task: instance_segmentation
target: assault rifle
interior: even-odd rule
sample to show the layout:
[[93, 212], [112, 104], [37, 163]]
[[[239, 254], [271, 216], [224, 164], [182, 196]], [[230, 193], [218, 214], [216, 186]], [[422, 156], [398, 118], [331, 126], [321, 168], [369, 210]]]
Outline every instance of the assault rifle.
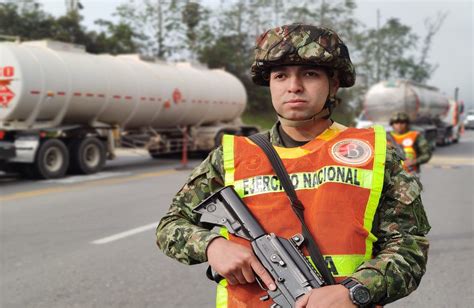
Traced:
[[[277, 288], [274, 292], [264, 288], [260, 278], [256, 277], [260, 287], [268, 292], [267, 296], [260, 298], [263, 302], [271, 297], [274, 303], [271, 307], [293, 308], [297, 299], [313, 289], [327, 285], [323, 279], [299, 249], [304, 241], [302, 234], [297, 234], [288, 239], [281, 238], [272, 233], [266, 233], [235, 191], [231, 185], [221, 189], [206, 199], [193, 211], [202, 215], [201, 222], [226, 227], [228, 231], [236, 236], [250, 240], [253, 251], [258, 259], [275, 281]], [[213, 280], [218, 281], [223, 278], [213, 273]]]

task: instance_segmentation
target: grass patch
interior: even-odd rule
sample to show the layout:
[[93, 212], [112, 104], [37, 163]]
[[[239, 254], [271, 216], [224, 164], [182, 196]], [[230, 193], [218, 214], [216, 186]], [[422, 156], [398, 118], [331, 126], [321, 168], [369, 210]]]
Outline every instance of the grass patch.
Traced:
[[263, 112], [258, 113], [249, 111], [245, 111], [243, 115], [242, 116], [242, 120], [245, 124], [252, 125], [256, 125], [260, 127], [262, 131], [268, 130], [273, 126], [276, 121], [276, 115], [273, 111]]

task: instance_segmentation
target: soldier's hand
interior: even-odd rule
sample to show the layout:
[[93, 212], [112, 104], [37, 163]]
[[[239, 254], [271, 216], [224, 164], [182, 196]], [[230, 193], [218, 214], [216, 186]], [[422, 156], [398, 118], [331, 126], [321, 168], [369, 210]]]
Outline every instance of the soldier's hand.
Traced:
[[295, 308], [352, 308], [357, 307], [351, 300], [349, 294], [349, 290], [345, 287], [338, 284], [315, 289], [312, 290], [301, 298], [296, 302]]
[[227, 281], [230, 285], [252, 283], [255, 281], [255, 277], [254, 273], [258, 275], [268, 289], [275, 290], [276, 288], [274, 281], [263, 266], [258, 260], [251, 249], [247, 247], [230, 241], [223, 238], [216, 238], [207, 246], [207, 252], [208, 262], [212, 269], [228, 280]]

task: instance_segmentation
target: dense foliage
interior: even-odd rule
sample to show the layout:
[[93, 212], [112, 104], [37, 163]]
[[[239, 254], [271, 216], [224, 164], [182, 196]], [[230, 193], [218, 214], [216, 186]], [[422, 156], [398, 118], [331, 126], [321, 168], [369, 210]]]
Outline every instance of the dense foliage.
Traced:
[[46, 38], [85, 45], [88, 52], [117, 54], [138, 52], [170, 61], [184, 60], [201, 62], [212, 68], [224, 68], [238, 77], [246, 87], [249, 97], [249, 108], [254, 111], [270, 110], [268, 89], [253, 85], [249, 77], [249, 70], [252, 60], [253, 46], [256, 36], [268, 28], [287, 23], [304, 22], [334, 27], [348, 45], [359, 78], [356, 87], [340, 92], [341, 106], [339, 114], [354, 114], [361, 96], [370, 85], [382, 79], [403, 78], [425, 82], [437, 67], [427, 61], [432, 39], [440, 27], [446, 15], [441, 14], [434, 18], [426, 20], [426, 33], [423, 40], [408, 26], [393, 18], [388, 19], [377, 29], [371, 29], [355, 18], [356, 0], [315, 1], [299, 0], [244, 0], [222, 1], [212, 6], [203, 6], [202, 1], [178, 0], [129, 0], [118, 6], [114, 15], [95, 22], [99, 31], [88, 30], [83, 24], [80, 8], [70, 10], [65, 16], [54, 17], [46, 13], [36, 0], [6, 0], [0, 6], [0, 36], [18, 36], [23, 40]]

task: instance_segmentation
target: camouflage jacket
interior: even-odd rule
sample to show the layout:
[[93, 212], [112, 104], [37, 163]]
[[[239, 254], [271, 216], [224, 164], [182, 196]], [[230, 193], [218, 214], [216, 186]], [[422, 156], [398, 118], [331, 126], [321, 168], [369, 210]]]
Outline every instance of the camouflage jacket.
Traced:
[[[400, 165], [400, 159], [393, 148], [389, 146], [387, 151], [383, 190], [373, 226], [372, 232], [378, 239], [374, 246], [374, 258], [361, 264], [352, 277], [369, 287], [373, 303], [386, 304], [406, 296], [417, 288], [426, 269], [427, 256], [429, 245], [426, 235], [430, 228], [421, 200], [421, 185], [416, 178], [407, 174]], [[219, 235], [204, 228], [199, 224], [199, 216], [192, 212], [193, 208], [212, 193], [223, 186], [223, 157], [222, 146], [212, 152], [192, 173], [185, 184], [174, 198], [168, 212], [161, 220], [157, 229], [157, 245], [167, 255], [185, 264], [195, 264], [207, 261], [206, 250], [208, 243]], [[268, 134], [271, 141], [274, 145], [282, 145], [276, 124]]]
[[432, 154], [430, 145], [424, 136], [420, 133], [417, 137], [415, 141], [414, 146], [416, 153], [416, 163], [418, 166], [422, 164], [427, 163], [430, 159]]

